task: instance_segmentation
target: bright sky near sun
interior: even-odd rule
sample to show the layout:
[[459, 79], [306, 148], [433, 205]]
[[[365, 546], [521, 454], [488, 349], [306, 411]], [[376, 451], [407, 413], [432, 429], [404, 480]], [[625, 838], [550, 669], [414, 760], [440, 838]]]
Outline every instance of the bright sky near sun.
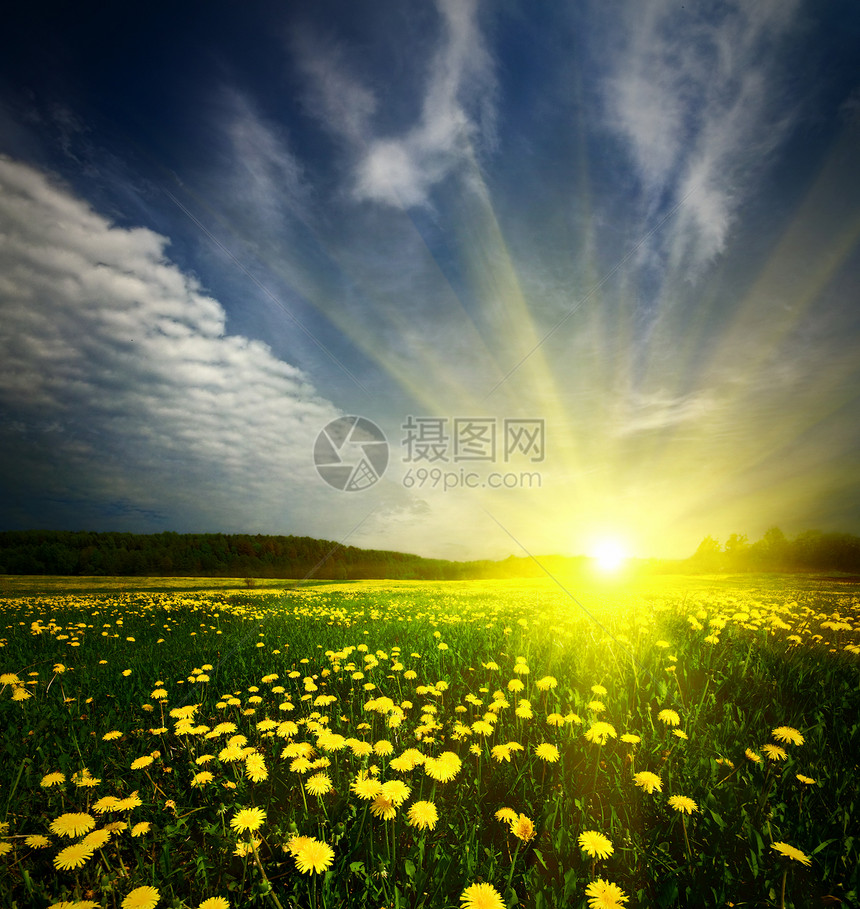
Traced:
[[[860, 531], [860, 7], [851, 2], [492, 2], [467, 0], [61, 4], [35, 1], [6, 12], [0, 37], [0, 528], [289, 533], [454, 559], [545, 553], [586, 554], [599, 538], [622, 540], [631, 554], [686, 557], [705, 535], [758, 537], [768, 528]], [[370, 420], [387, 439], [387, 463], [371, 435], [320, 434], [330, 422], [350, 414]], [[327, 479], [314, 459], [329, 458]]]

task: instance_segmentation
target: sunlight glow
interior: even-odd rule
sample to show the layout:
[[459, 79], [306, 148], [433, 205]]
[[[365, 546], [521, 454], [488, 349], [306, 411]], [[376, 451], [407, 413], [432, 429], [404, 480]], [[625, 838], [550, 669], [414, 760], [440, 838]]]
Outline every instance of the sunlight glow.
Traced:
[[603, 539], [596, 543], [592, 548], [590, 555], [599, 571], [606, 573], [615, 573], [622, 568], [627, 558], [627, 552], [621, 543], [613, 539]]

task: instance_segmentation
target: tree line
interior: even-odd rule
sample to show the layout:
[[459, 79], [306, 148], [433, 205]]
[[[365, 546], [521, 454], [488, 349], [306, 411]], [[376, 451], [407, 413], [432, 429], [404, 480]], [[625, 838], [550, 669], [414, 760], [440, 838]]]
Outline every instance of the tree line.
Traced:
[[790, 540], [778, 527], [771, 527], [759, 541], [751, 543], [745, 534], [732, 533], [723, 544], [711, 536], [704, 538], [688, 563], [693, 569], [704, 572], [808, 572], [833, 571], [849, 573], [860, 573], [860, 537], [845, 532], [824, 532], [809, 529]]
[[209, 534], [89, 532], [27, 530], [0, 532], [0, 574], [18, 575], [239, 577], [256, 578], [315, 578], [342, 580], [378, 578], [405, 579], [456, 579], [463, 576], [464, 564], [424, 558], [406, 553], [362, 549], [307, 537], [215, 533]]
[[[240, 534], [181, 534], [173, 532], [146, 534], [107, 532], [27, 530], [0, 532], [0, 575], [219, 577], [292, 579], [313, 578], [335, 580], [385, 579], [448, 580], [543, 577], [546, 572], [558, 576], [587, 571], [588, 559], [556, 556], [541, 557], [540, 564], [529, 558], [511, 556], [503, 560], [451, 561], [392, 551], [363, 549], [308, 537]], [[751, 543], [744, 534], [733, 534], [723, 543], [708, 535], [690, 558], [683, 561], [639, 563], [644, 570], [714, 572], [767, 572], [832, 571], [860, 574], [860, 537], [845, 533], [805, 532], [790, 540], [777, 528], [770, 528], [759, 541]]]

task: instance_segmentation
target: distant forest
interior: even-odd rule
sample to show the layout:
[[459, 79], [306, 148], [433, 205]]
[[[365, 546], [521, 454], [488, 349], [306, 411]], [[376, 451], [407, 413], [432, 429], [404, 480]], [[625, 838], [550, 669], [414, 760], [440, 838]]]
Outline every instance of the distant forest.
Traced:
[[[147, 534], [31, 530], [0, 532], [0, 574], [18, 575], [211, 577], [356, 580], [373, 579], [457, 580], [541, 576], [545, 570], [555, 575], [578, 573], [587, 566], [588, 559], [556, 556], [541, 557], [539, 566], [534, 560], [512, 556], [504, 560], [459, 562], [425, 558], [401, 552], [362, 549], [307, 537], [234, 534], [181, 534], [170, 532]], [[772, 528], [758, 541], [751, 544], [743, 534], [733, 534], [722, 544], [709, 535], [689, 559], [675, 561], [633, 560], [638, 569], [662, 572], [810, 572], [833, 571], [860, 574], [860, 538], [849, 534], [808, 531], [790, 540], [777, 528]]]
[[778, 527], [772, 527], [756, 542], [750, 543], [746, 535], [734, 533], [723, 544], [709, 536], [704, 539], [688, 563], [691, 568], [707, 573], [718, 572], [808, 572], [829, 571], [860, 573], [860, 537], [846, 533], [809, 530], [790, 540]]
[[343, 580], [381, 578], [400, 579], [455, 579], [470, 576], [465, 570], [476, 571], [480, 563], [461, 563], [430, 559], [398, 552], [362, 549], [307, 537], [234, 534], [182, 534], [167, 532], [146, 535], [114, 532], [27, 531], [0, 531], [0, 574], [19, 575], [37, 574], [84, 576], [192, 576], [254, 578], [314, 578]]

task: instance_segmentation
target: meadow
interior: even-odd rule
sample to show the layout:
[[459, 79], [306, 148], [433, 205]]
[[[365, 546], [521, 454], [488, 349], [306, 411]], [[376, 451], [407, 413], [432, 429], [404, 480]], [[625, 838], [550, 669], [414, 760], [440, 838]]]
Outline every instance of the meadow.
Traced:
[[794, 577], [741, 578], [653, 578], [630, 582], [421, 582], [246, 586], [240, 581], [0, 578], [0, 905], [9, 909], [76, 907], [223, 909], [227, 907], [426, 909], [746, 907], [859, 906], [860, 588], [843, 580]]

